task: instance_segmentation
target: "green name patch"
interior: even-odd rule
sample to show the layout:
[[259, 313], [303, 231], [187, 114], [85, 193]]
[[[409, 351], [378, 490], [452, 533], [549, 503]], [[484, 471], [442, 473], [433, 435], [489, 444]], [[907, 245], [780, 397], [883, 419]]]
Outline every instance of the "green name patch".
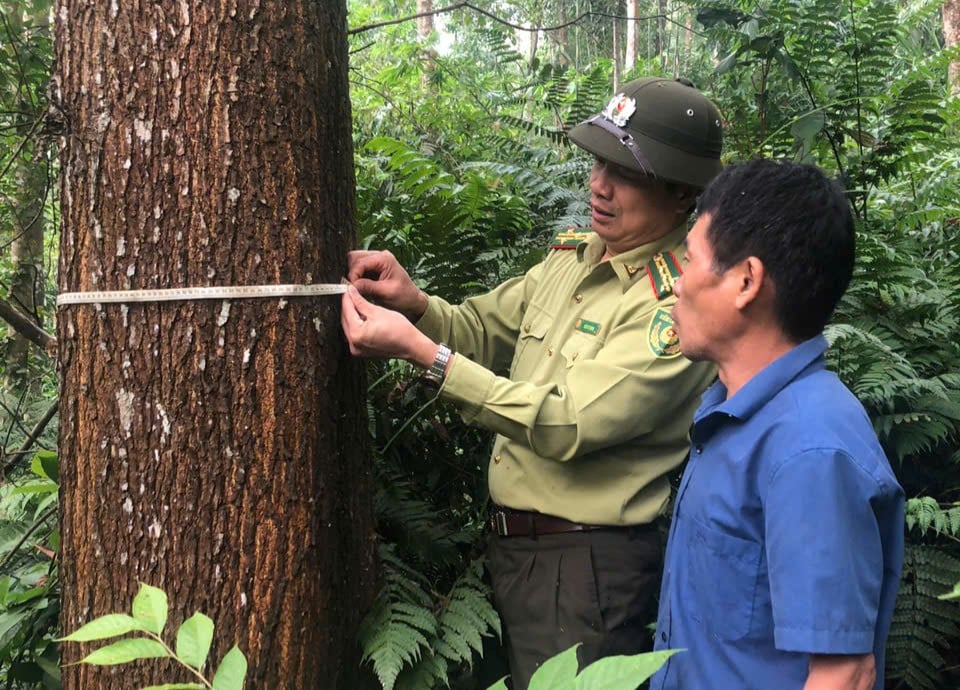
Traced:
[[601, 324], [594, 322], [583, 319], [578, 319], [575, 326], [576, 330], [592, 335], [596, 335], [600, 332]]

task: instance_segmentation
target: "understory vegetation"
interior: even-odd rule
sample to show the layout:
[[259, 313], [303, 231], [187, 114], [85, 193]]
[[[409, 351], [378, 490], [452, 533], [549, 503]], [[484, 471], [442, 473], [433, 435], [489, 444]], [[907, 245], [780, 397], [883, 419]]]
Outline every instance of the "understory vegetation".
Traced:
[[[627, 67], [613, 57], [613, 24], [623, 5], [612, 0], [492, 2], [481, 5], [516, 26], [569, 26], [533, 34], [465, 9], [437, 16], [429, 35], [419, 37], [415, 21], [367, 27], [416, 12], [414, 0], [349, 0], [350, 56], [359, 243], [392, 251], [424, 290], [455, 302], [521, 273], [543, 258], [554, 232], [588, 222], [586, 180], [591, 161], [568, 145], [564, 132], [604, 106], [614, 83], [643, 75], [687, 76], [716, 102], [724, 116], [725, 162], [764, 156], [816, 163], [843, 180], [859, 223], [856, 276], [827, 333], [830, 365], [863, 402], [908, 498], [904, 573], [887, 654], [888, 688], [948, 690], [960, 686], [960, 605], [937, 598], [960, 581], [960, 147], [960, 99], [951, 95], [946, 69], [960, 51], [944, 47], [939, 2], [918, 0], [663, 0], [642, 2], [637, 62]], [[488, 507], [485, 472], [492, 440], [488, 433], [466, 426], [404, 362], [370, 363], [368, 406], [374, 461], [381, 575], [380, 594], [361, 631], [360, 645], [385, 690], [482, 689], [496, 682], [504, 672], [495, 646], [501, 630], [483, 575], [484, 525]], [[10, 332], [0, 351], [0, 463], [0, 689], [59, 688], [58, 649], [56, 375], [41, 334], [25, 349]], [[5, 303], [26, 314], [41, 331], [53, 332], [58, 206], [54, 187], [57, 122], [46, 85], [51, 65], [48, 0], [34, 0], [0, 11], [0, 283]], [[39, 249], [21, 247], [30, 229], [40, 229]]]

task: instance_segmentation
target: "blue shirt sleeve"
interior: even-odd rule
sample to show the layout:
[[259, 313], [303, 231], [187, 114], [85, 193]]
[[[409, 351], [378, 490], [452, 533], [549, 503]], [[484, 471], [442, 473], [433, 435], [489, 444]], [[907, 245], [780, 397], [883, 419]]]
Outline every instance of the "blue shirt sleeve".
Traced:
[[844, 451], [829, 449], [818, 449], [803, 452], [784, 461], [771, 476], [764, 501], [767, 558], [776, 648], [783, 651], [823, 654], [864, 654], [872, 651], [884, 570], [880, 528], [871, 501], [881, 493], [877, 480]]

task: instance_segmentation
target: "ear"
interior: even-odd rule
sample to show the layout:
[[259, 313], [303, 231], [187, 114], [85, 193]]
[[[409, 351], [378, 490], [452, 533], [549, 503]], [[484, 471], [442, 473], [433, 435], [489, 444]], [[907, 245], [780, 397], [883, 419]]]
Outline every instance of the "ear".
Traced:
[[766, 280], [765, 267], [757, 257], [751, 256], [745, 259], [732, 270], [736, 270], [737, 288], [735, 303], [738, 309], [742, 311], [758, 301]]
[[689, 214], [696, 201], [699, 194], [700, 190], [689, 185], [679, 183], [673, 191], [674, 196], [677, 201], [677, 209], [678, 213]]

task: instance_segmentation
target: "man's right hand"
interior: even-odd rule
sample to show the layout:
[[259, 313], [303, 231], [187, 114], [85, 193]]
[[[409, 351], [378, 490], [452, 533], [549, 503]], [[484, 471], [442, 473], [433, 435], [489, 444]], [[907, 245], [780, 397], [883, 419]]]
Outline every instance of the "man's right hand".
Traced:
[[401, 313], [412, 322], [416, 322], [426, 310], [428, 301], [427, 295], [416, 287], [405, 270], [389, 251], [368, 251], [359, 250], [348, 252], [348, 263], [347, 280], [365, 297], [373, 298], [383, 306]]

